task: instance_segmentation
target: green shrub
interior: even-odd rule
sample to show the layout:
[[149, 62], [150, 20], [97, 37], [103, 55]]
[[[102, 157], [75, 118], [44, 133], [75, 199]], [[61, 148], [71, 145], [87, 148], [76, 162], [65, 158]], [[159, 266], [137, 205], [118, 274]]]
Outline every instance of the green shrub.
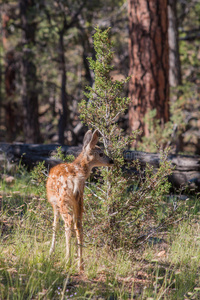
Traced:
[[[87, 186], [89, 197], [86, 197], [86, 210], [88, 213], [86, 217], [87, 221], [85, 227], [93, 225], [93, 232], [99, 239], [99, 243], [106, 243], [115, 248], [122, 246], [132, 247], [134, 242], [143, 234], [144, 235], [150, 225], [152, 226], [158, 223], [154, 221], [157, 219], [158, 208], [163, 197], [169, 190], [170, 185], [167, 180], [167, 175], [171, 174], [171, 167], [167, 159], [168, 150], [161, 152], [161, 159], [160, 168], [155, 171], [152, 167], [146, 166], [145, 175], [137, 162], [132, 163], [132, 167], [137, 168], [140, 173], [140, 181], [133, 175], [128, 176], [124, 169], [124, 151], [137, 135], [137, 132], [133, 132], [132, 136], [127, 137], [123, 131], [118, 125], [118, 120], [128, 107], [130, 99], [123, 96], [123, 89], [129, 78], [125, 80], [120, 81], [112, 79], [110, 72], [113, 68], [111, 64], [113, 57], [112, 43], [109, 38], [109, 29], [102, 31], [97, 27], [94, 37], [94, 46], [96, 53], [96, 59], [89, 58], [90, 67], [94, 72], [95, 82], [94, 87], [87, 87], [88, 92], [85, 93], [88, 100], [82, 100], [79, 108], [81, 113], [80, 116], [84, 123], [92, 129], [98, 129], [101, 135], [101, 141], [104, 147], [106, 154], [113, 158], [115, 163], [113, 168], [102, 168], [99, 184]], [[91, 191], [95, 196], [95, 200], [91, 200]], [[92, 213], [91, 209], [92, 207], [96, 208]]]

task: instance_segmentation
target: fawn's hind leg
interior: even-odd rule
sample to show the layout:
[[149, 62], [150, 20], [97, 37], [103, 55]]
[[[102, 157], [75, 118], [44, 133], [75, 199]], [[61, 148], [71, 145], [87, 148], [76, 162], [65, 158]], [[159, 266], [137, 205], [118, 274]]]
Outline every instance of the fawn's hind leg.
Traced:
[[71, 263], [71, 241], [72, 227], [73, 219], [72, 215], [69, 211], [68, 209], [63, 209], [62, 207], [62, 213], [61, 215], [63, 219], [65, 228], [66, 247], [66, 261]]
[[83, 230], [82, 223], [83, 205], [83, 201], [84, 200], [80, 199], [79, 205], [77, 208], [77, 210], [74, 216], [74, 227], [76, 234], [77, 241], [78, 247], [78, 265], [79, 271], [83, 271], [84, 269], [82, 254], [83, 240]]
[[74, 226], [76, 233], [77, 242], [78, 246], [78, 265], [79, 271], [83, 271], [84, 270], [82, 254], [83, 238], [83, 231], [82, 222], [80, 220], [76, 220]]
[[59, 218], [59, 214], [58, 207], [55, 205], [53, 205], [54, 215], [53, 230], [53, 234], [51, 247], [49, 253], [50, 256], [53, 252], [55, 248], [56, 234], [57, 227]]

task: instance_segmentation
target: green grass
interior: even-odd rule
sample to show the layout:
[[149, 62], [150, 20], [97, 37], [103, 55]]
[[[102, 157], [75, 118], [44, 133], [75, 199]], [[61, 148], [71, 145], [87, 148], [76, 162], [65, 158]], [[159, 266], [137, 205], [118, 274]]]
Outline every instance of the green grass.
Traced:
[[[46, 200], [42, 191], [38, 192], [38, 188], [31, 185], [29, 173], [23, 172], [15, 176], [15, 182], [9, 186], [4, 179], [0, 181], [1, 190], [0, 241], [0, 299], [134, 299], [189, 299], [200, 299], [200, 236], [199, 213], [199, 199], [190, 197], [184, 204], [180, 216], [179, 221], [169, 225], [162, 234], [162, 238], [166, 241], [165, 245], [157, 243], [153, 245], [149, 242], [138, 248], [123, 249], [123, 239], [120, 249], [113, 250], [106, 242], [102, 243], [97, 242], [105, 237], [92, 237], [93, 232], [98, 232], [98, 230], [86, 232], [84, 250], [85, 274], [79, 275], [77, 270], [75, 239], [73, 239], [72, 256], [72, 265], [66, 265], [64, 256], [65, 246], [64, 227], [61, 220], [60, 223], [55, 252], [51, 259], [48, 257], [52, 232], [53, 211], [51, 207]], [[85, 218], [85, 224], [88, 231], [89, 227]]]

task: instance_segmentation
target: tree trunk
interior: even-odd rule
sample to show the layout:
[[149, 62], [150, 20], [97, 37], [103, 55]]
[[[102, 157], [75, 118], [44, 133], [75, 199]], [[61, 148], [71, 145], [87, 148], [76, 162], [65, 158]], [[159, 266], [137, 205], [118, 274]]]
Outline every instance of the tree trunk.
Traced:
[[34, 63], [34, 53], [32, 49], [35, 43], [36, 24], [34, 20], [35, 14], [35, 1], [33, 0], [28, 1], [20, 0], [19, 4], [21, 21], [22, 31], [22, 56], [21, 65], [22, 87], [22, 98], [24, 118], [24, 140], [29, 143], [38, 143], [40, 140], [40, 134], [38, 116], [38, 101], [37, 82], [36, 67]]
[[[3, 96], [2, 91], [3, 83], [3, 79], [2, 81], [3, 77], [2, 79], [3, 75], [2, 77], [3, 71], [2, 61], [0, 58], [0, 132], [4, 131], [2, 129], [4, 124], [3, 119], [2, 105], [3, 99], [2, 100]], [[2, 140], [2, 132], [0, 135], [0, 140]], [[3, 137], [4, 139], [4, 134]]]
[[67, 125], [67, 122], [69, 122], [69, 116], [67, 102], [67, 98], [66, 85], [67, 81], [66, 72], [65, 51], [64, 47], [64, 43], [65, 25], [63, 25], [63, 29], [59, 32], [59, 51], [60, 59], [61, 79], [61, 99], [62, 111], [60, 111], [59, 128], [59, 143], [64, 145], [65, 139], [64, 133]]
[[4, 9], [6, 10], [2, 14], [2, 42], [3, 48], [5, 52], [5, 69], [4, 73], [5, 93], [5, 98], [4, 103], [2, 103], [3, 108], [4, 106], [5, 112], [5, 119], [6, 135], [5, 137], [6, 141], [11, 142], [15, 139], [16, 128], [15, 124], [16, 118], [16, 113], [14, 107], [13, 101], [13, 97], [15, 94], [15, 54], [14, 50], [10, 50], [10, 46], [8, 40], [8, 32], [7, 28], [10, 21], [9, 10]]
[[[178, 29], [177, 8], [177, 0], [168, 0], [168, 14], [169, 24], [168, 28], [169, 44], [169, 82], [171, 87], [176, 87], [182, 84], [181, 67], [179, 51], [179, 42]], [[176, 153], [181, 152], [183, 152], [183, 147], [184, 145], [183, 138], [182, 134], [178, 134], [176, 138]], [[171, 97], [171, 101], [177, 101], [178, 97], [180, 96], [180, 92], [178, 93], [174, 93]]]
[[170, 86], [175, 87], [176, 87], [181, 84], [181, 69], [179, 51], [179, 46], [178, 29], [177, 14], [177, 10], [176, 8], [177, 4], [177, 0], [168, 0], [168, 13], [169, 25], [168, 29], [169, 43], [169, 78]]
[[131, 79], [129, 83], [129, 95], [131, 102], [129, 109], [129, 121], [130, 131], [140, 129], [142, 135], [149, 136], [149, 130], [144, 123], [144, 117], [146, 113], [153, 109], [157, 110], [156, 118], [160, 120], [160, 125], [163, 126], [169, 119], [169, 66], [168, 43], [168, 25], [167, 4], [167, 0], [142, 0], [138, 1], [132, 0], [128, 0], [129, 16], [129, 53], [130, 61], [129, 63]]

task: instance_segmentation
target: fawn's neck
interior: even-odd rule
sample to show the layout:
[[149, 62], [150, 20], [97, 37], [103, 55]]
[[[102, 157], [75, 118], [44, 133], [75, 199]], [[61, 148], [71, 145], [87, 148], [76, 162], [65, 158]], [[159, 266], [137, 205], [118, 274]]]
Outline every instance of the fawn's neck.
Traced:
[[92, 167], [87, 158], [87, 156], [86, 156], [81, 152], [79, 156], [76, 159], [73, 164], [77, 167], [80, 173], [80, 176], [82, 176], [86, 179], [85, 180], [90, 176], [90, 173], [92, 169]]

